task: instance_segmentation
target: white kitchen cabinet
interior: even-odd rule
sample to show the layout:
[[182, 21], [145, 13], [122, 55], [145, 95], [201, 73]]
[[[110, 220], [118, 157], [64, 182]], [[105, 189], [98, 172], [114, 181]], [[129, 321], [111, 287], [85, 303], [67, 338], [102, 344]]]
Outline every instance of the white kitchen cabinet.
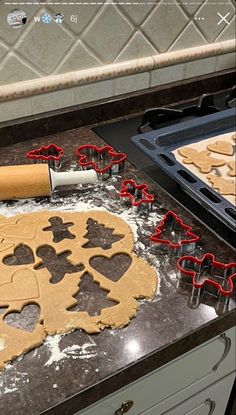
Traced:
[[[235, 357], [235, 349], [236, 345], [235, 336], [235, 327], [227, 331], [165, 365], [105, 398], [95, 404], [84, 410], [77, 412], [76, 415], [116, 415], [116, 411], [121, 408], [123, 403], [127, 401], [133, 401], [132, 408], [129, 408], [128, 415], [153, 415], [166, 414], [172, 408], [191, 398], [212, 385], [231, 374], [236, 370]], [[205, 409], [200, 403], [199, 411]], [[156, 412], [152, 412], [152, 408], [155, 408]], [[220, 414], [224, 415], [224, 411]]]
[[217, 382], [212, 386], [195, 395], [191, 398], [181, 404], [176, 406], [170, 410], [162, 412], [159, 411], [158, 405], [142, 414], [143, 415], [224, 415], [225, 410], [235, 378], [235, 372], [234, 372]]

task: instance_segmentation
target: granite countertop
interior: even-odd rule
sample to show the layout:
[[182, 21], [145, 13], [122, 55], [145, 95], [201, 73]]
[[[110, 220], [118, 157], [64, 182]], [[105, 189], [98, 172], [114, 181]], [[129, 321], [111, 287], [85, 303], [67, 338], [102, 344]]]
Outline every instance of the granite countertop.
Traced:
[[[196, 309], [191, 309], [188, 305], [190, 291], [177, 292], [176, 287], [177, 282], [175, 260], [160, 254], [155, 260], [150, 255], [145, 258], [148, 260], [152, 259], [157, 267], [160, 278], [160, 290], [153, 301], [140, 301], [140, 310], [127, 327], [118, 330], [106, 329], [97, 335], [90, 335], [78, 330], [64, 336], [48, 337], [45, 344], [7, 365], [6, 370], [0, 373], [0, 415], [38, 415], [44, 413], [50, 415], [71, 415], [89, 405], [188, 351], [220, 333], [234, 326], [235, 322], [235, 301], [231, 299], [228, 310], [222, 314], [217, 313], [213, 302], [205, 301]], [[91, 190], [84, 191], [69, 189], [56, 191], [51, 200], [47, 199], [42, 200], [0, 203], [0, 214], [7, 212], [12, 215], [21, 212], [28, 212], [35, 209], [62, 209], [67, 206], [75, 209], [79, 201], [90, 207], [100, 207], [106, 199], [110, 201], [105, 205], [110, 212], [117, 205], [117, 193], [122, 177], [118, 177], [106, 182], [101, 182], [91, 197]], [[179, 205], [159, 187], [148, 180], [130, 164], [126, 164], [125, 178], [135, 178], [141, 182], [148, 182], [150, 191], [156, 194], [156, 202], [152, 218], [156, 215], [160, 218], [167, 209], [173, 210], [192, 226], [195, 233], [201, 236], [201, 240], [198, 255], [207, 252], [215, 253], [219, 261], [233, 261], [235, 252], [230, 247], [220, 240]], [[63, 169], [68, 169], [71, 165], [75, 165], [74, 149], [79, 145], [87, 143], [102, 144], [102, 140], [87, 126], [73, 130], [9, 146], [0, 148], [0, 165], [21, 164], [25, 163], [25, 152], [32, 148], [36, 148], [43, 144], [53, 142], [63, 146], [65, 150], [65, 158]], [[138, 239], [135, 248], [136, 253], [145, 257], [151, 228], [150, 221], [140, 220], [136, 225]], [[131, 215], [130, 221], [136, 221]]]

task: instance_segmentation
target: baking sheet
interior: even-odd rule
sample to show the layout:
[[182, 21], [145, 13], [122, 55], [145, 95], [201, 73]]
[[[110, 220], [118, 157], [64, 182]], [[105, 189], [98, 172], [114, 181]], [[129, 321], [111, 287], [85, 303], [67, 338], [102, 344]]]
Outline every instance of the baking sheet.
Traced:
[[[209, 173], [202, 173], [194, 164], [189, 164], [187, 165], [183, 163], [184, 157], [179, 153], [179, 149], [183, 147], [179, 147], [172, 152], [174, 155], [177, 161], [183, 165], [203, 182], [212, 187], [212, 186], [207, 177], [211, 173], [229, 180], [234, 180], [236, 186], [235, 177], [230, 177], [228, 174], [229, 170], [228, 163], [235, 160], [236, 145], [232, 138], [235, 133], [235, 129], [229, 132], [231, 133], [220, 134], [211, 138], [200, 141], [189, 145], [185, 145], [184, 148], [189, 148], [194, 149], [198, 151], [207, 150], [208, 145], [217, 141], [226, 141], [232, 144], [234, 150], [232, 155], [227, 155], [220, 153], [215, 152], [211, 152], [211, 157], [218, 159], [224, 159], [226, 162], [226, 164], [215, 168], [213, 167]], [[233, 205], [235, 205], [236, 198], [232, 195], [222, 195], [225, 199], [229, 201]]]
[[176, 159], [173, 153], [180, 147], [196, 145], [197, 142], [209, 139], [222, 134], [227, 134], [233, 131], [235, 127], [235, 108], [207, 116], [174, 126], [167, 127], [153, 132], [142, 134], [132, 137], [132, 140], [137, 146], [172, 178], [181, 185], [182, 189], [190, 195], [231, 229], [235, 229], [236, 225], [236, 215], [234, 205], [224, 197], [199, 178], [189, 171], [189, 165], [185, 166]]

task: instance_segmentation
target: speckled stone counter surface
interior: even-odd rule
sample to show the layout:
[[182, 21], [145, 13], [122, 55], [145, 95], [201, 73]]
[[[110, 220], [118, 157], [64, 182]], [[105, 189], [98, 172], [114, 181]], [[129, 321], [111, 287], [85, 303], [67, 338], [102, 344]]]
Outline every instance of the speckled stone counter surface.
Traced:
[[[118, 330], [106, 329], [97, 335], [89, 335], [79, 330], [64, 336], [48, 337], [43, 345], [9, 364], [0, 374], [0, 415], [38, 415], [43, 413], [53, 415], [71, 415], [177, 357], [235, 325], [235, 299], [231, 299], [228, 310], [221, 314], [215, 308], [215, 304], [206, 300], [196, 309], [189, 308], [190, 291], [177, 292], [176, 260], [165, 255], [147, 255], [150, 234], [153, 229], [152, 222], [156, 216], [158, 221], [168, 209], [175, 211], [186, 222], [193, 227], [193, 231], [202, 238], [196, 255], [200, 256], [205, 252], [214, 252], [218, 260], [224, 262], [234, 261], [234, 251], [195, 219], [160, 188], [151, 182], [130, 164], [126, 163], [125, 178], [135, 178], [140, 182], [144, 181], [149, 184], [149, 190], [155, 194], [156, 198], [154, 209], [149, 218], [137, 220], [134, 213], [124, 213], [125, 209], [120, 207], [118, 193], [122, 177], [112, 178], [97, 185], [95, 189], [87, 187], [83, 189], [68, 189], [56, 191], [51, 199], [38, 199], [31, 201], [0, 202], [0, 214], [12, 215], [42, 209], [60, 209], [73, 210], [83, 208], [93, 208], [105, 206], [108, 211], [123, 214], [136, 232], [135, 251], [157, 267], [160, 278], [160, 289], [153, 301], [140, 301], [140, 309], [135, 317], [127, 327]], [[24, 154], [27, 150], [52, 142], [63, 146], [65, 150], [65, 158], [62, 167], [64, 171], [76, 165], [74, 151], [77, 146], [87, 143], [102, 144], [102, 142], [88, 126], [78, 129], [0, 148], [0, 165], [22, 164], [26, 162]]]

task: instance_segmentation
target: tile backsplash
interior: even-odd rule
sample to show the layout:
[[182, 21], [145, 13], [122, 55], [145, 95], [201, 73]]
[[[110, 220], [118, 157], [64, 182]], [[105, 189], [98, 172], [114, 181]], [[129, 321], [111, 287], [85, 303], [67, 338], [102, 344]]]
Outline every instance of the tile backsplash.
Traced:
[[[165, 53], [235, 38], [235, 0], [216, 1], [166, 0], [137, 2], [129, 0], [104, 1], [68, 2], [33, 0], [20, 1], [20, 5], [7, 0], [0, 2], [0, 94], [1, 86], [69, 72], [98, 67], [113, 63], [117, 64], [134, 59], [147, 57]], [[153, 71], [141, 74], [128, 77], [122, 83], [122, 78], [114, 81], [112, 86], [103, 84], [106, 97], [109, 89], [109, 95], [116, 95], [138, 89], [138, 79], [140, 75], [140, 89], [165, 83], [174, 80], [173, 69], [166, 73], [163, 69]], [[7, 15], [14, 9], [20, 9], [27, 14], [27, 22], [22, 28], [12, 28], [7, 21]], [[199, 70], [193, 64], [187, 67], [182, 64], [175, 67], [177, 79], [188, 76], [194, 76]], [[71, 104], [80, 103], [82, 99], [78, 100], [79, 88], [87, 88], [80, 86], [69, 94], [72, 98]], [[31, 108], [39, 108], [41, 112], [48, 110], [48, 105], [43, 106], [43, 100], [41, 105], [27, 105], [27, 112], [36, 112]], [[56, 23], [54, 13], [63, 13], [64, 18], [62, 23]], [[211, 73], [216, 69], [216, 61], [207, 63]], [[87, 101], [97, 99], [90, 92]], [[232, 67], [232, 55], [229, 64], [225, 63], [225, 67]], [[58, 95], [60, 102], [56, 108], [65, 105]], [[45, 16], [49, 16], [50, 23], [46, 23]], [[11, 119], [9, 115], [4, 119]], [[202, 69], [206, 71], [203, 64]]]

